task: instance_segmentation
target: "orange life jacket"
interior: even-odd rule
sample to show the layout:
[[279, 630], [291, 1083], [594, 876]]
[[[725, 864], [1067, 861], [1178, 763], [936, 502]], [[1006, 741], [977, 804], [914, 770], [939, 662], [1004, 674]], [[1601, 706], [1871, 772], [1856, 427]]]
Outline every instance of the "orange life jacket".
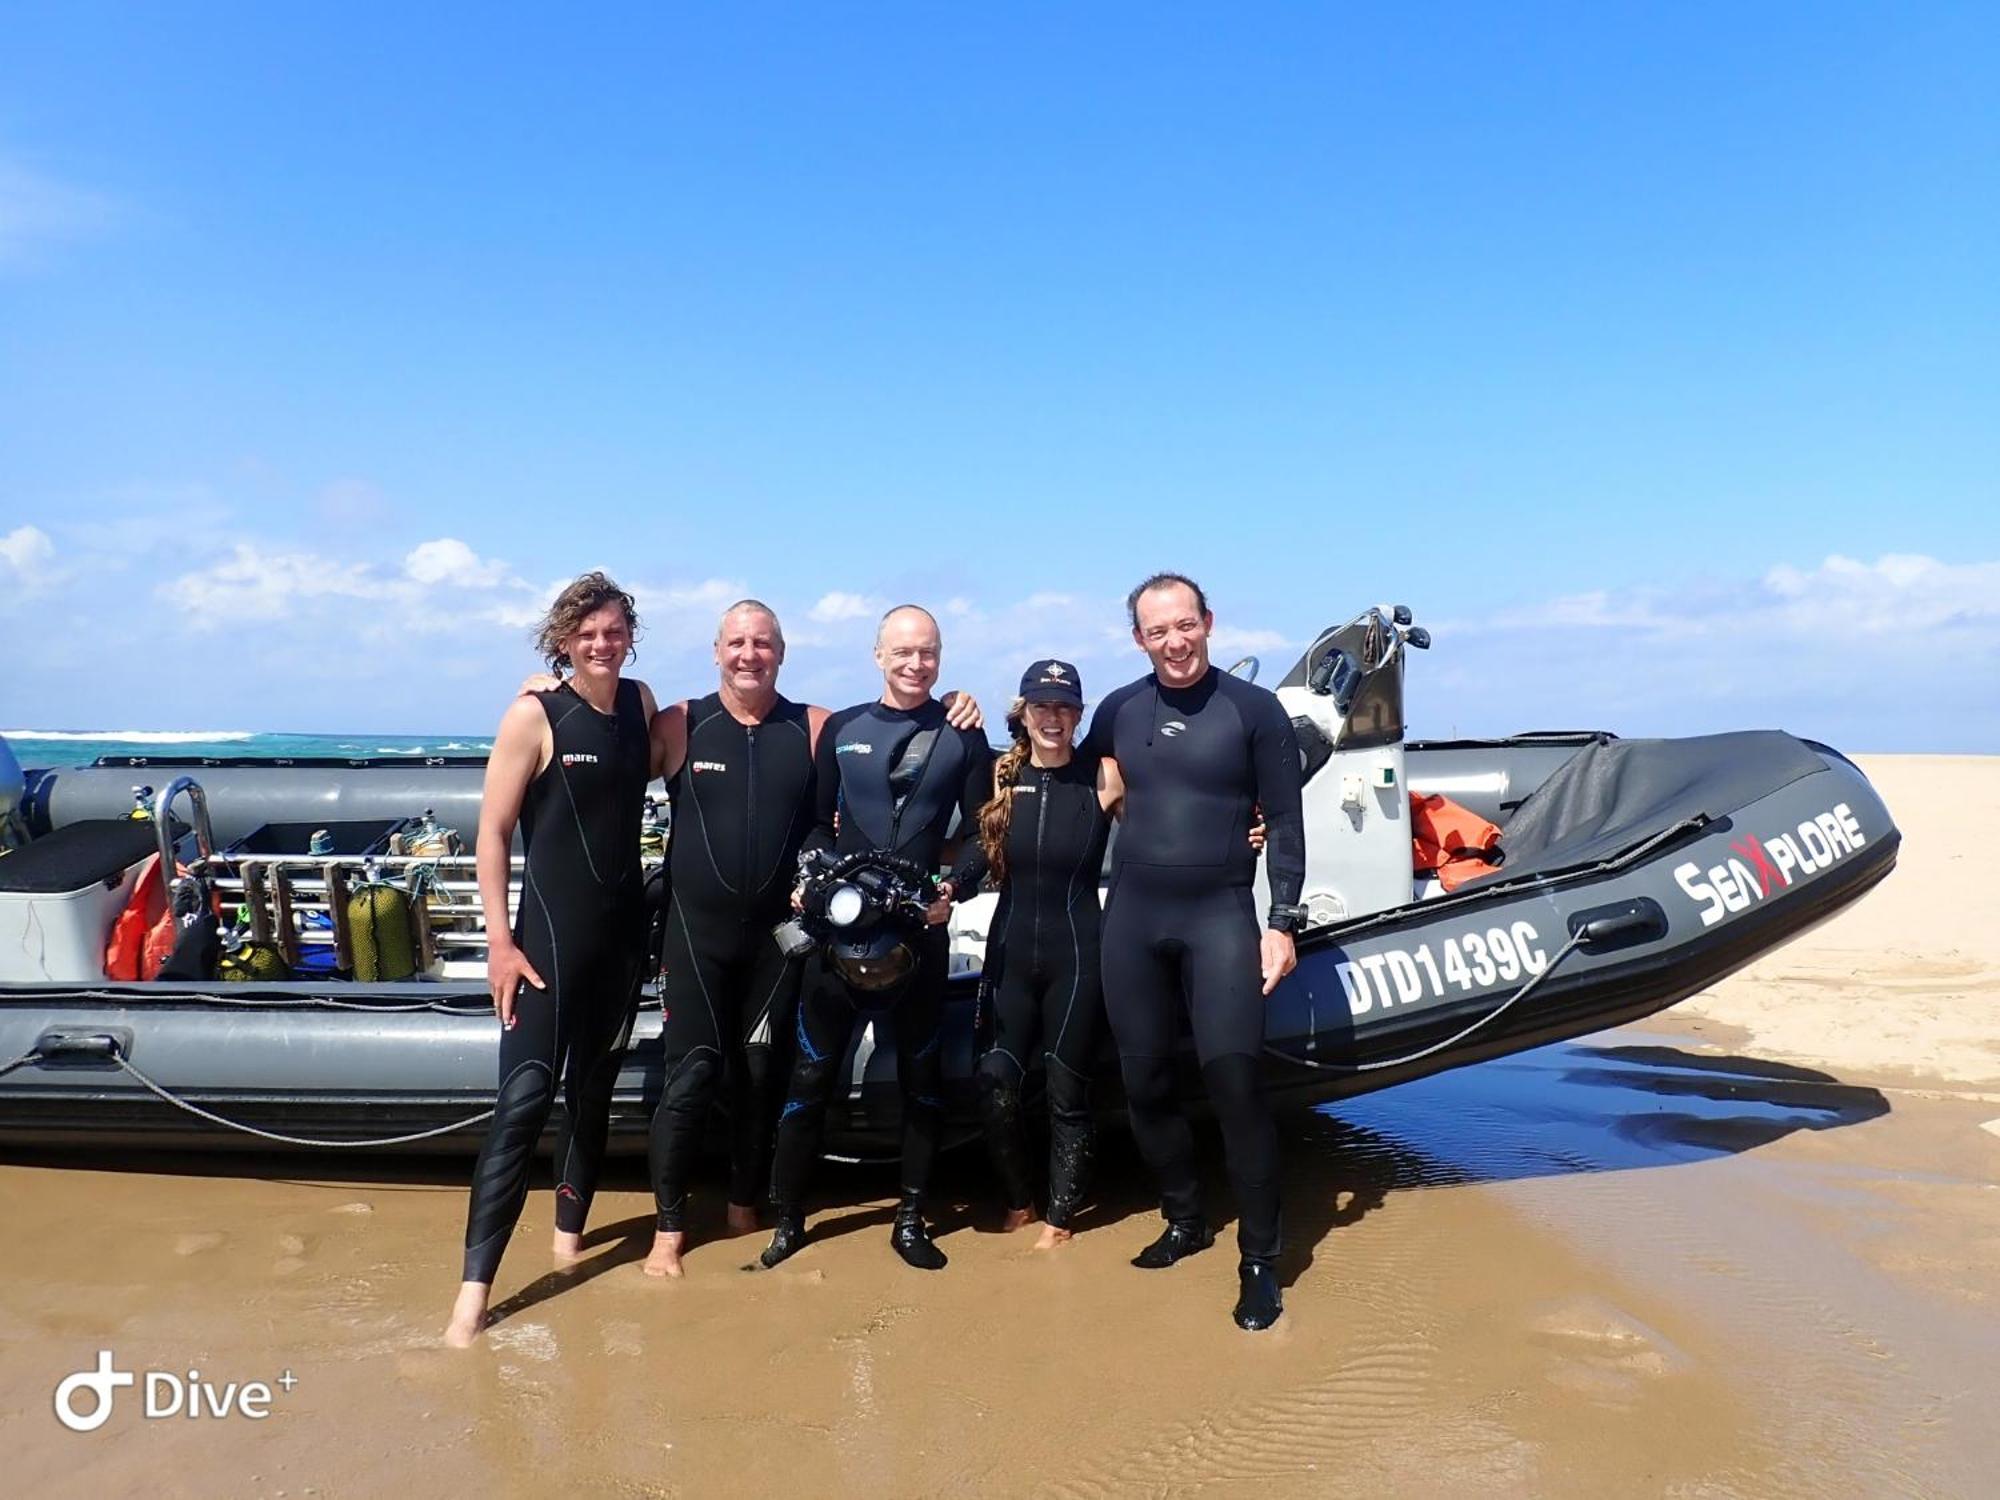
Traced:
[[160, 856], [156, 853], [148, 857], [124, 908], [114, 922], [105, 952], [105, 971], [108, 978], [115, 980], [135, 980], [141, 977], [147, 935], [167, 913], [165, 883], [160, 872]]
[[1454, 891], [1467, 881], [1492, 869], [1498, 862], [1481, 856], [1497, 849], [1501, 829], [1479, 815], [1439, 794], [1410, 794], [1414, 870], [1426, 872], [1434, 871], [1446, 892]]
[[[179, 932], [169, 909], [166, 883], [161, 875], [159, 854], [149, 855], [124, 909], [115, 920], [105, 952], [106, 977], [116, 980], [154, 979], [172, 952]], [[220, 901], [211, 895], [211, 906], [220, 918]], [[186, 867], [176, 863], [176, 876], [188, 874]]]

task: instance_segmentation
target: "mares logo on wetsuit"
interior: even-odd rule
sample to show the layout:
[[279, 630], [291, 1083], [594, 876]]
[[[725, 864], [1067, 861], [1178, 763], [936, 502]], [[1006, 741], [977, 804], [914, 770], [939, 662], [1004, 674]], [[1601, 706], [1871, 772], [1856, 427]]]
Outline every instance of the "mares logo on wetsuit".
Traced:
[[599, 763], [599, 757], [591, 753], [565, 753], [560, 757], [562, 765], [566, 768], [580, 764], [589, 764], [594, 765]]
[[871, 743], [863, 742], [850, 742], [836, 745], [836, 755], [855, 754], [867, 755], [873, 753], [874, 747]]
[[727, 768], [726, 763], [710, 761], [693, 761], [690, 768], [693, 773], [709, 772], [726, 772]]

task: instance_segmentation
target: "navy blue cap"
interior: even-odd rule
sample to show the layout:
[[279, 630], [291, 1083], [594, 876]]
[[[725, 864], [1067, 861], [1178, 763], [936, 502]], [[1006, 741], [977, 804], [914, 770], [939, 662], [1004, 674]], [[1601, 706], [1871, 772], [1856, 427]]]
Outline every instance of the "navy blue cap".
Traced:
[[1019, 696], [1027, 702], [1066, 704], [1081, 709], [1083, 704], [1079, 674], [1073, 665], [1056, 659], [1044, 659], [1031, 664], [1021, 679]]

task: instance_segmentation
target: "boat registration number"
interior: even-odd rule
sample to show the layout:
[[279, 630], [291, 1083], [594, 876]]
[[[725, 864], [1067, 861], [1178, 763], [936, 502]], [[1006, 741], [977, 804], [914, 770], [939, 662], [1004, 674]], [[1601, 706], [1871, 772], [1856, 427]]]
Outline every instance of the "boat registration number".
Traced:
[[1353, 1015], [1444, 998], [1449, 992], [1468, 993], [1538, 975], [1548, 966], [1540, 932], [1531, 921], [1518, 920], [1506, 926], [1496, 925], [1483, 931], [1468, 931], [1411, 949], [1390, 949], [1337, 961], [1335, 967]]

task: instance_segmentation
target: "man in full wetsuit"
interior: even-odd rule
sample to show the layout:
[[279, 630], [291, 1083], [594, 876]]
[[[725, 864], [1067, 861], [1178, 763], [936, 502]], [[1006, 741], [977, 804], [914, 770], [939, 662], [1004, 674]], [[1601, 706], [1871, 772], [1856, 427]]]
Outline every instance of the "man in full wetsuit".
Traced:
[[813, 744], [828, 711], [786, 700], [776, 689], [785, 641], [774, 611], [748, 598], [729, 607], [719, 623], [714, 647], [721, 680], [715, 693], [664, 708], [652, 727], [672, 805], [668, 903], [664, 918], [661, 991], [666, 1081], [652, 1127], [650, 1154], [656, 1194], [656, 1240], [644, 1269], [652, 1275], [681, 1276], [689, 1179], [697, 1162], [718, 1083], [726, 1081], [732, 1162], [726, 1217], [733, 1233], [755, 1229], [776, 1106], [771, 1044], [789, 1033], [802, 965], [774, 932], [786, 920], [799, 850], [813, 820]]
[[[1136, 1141], [1159, 1182], [1167, 1229], [1133, 1261], [1143, 1268], [1163, 1268], [1213, 1243], [1200, 1203], [1190, 1128], [1178, 1105], [1174, 1060], [1179, 1018], [1186, 1010], [1208, 1095], [1221, 1126], [1239, 1214], [1240, 1292], [1233, 1317], [1244, 1329], [1267, 1329], [1282, 1312], [1274, 1265], [1280, 1246], [1278, 1139], [1256, 1077], [1265, 1034], [1264, 999], [1292, 967], [1305, 862], [1300, 767], [1292, 728], [1274, 693], [1214, 669], [1207, 656], [1212, 617], [1199, 586], [1179, 574], [1158, 574], [1144, 581], [1127, 600], [1135, 639], [1153, 662], [1154, 673], [1109, 695], [1096, 711], [1084, 751], [1115, 762], [1126, 790], [1102, 935], [1102, 978]], [[1266, 824], [1271, 907], [1260, 937], [1252, 896], [1256, 859], [1245, 838], [1259, 808]]]
[[[963, 868], [975, 862], [977, 815], [992, 786], [992, 752], [981, 733], [951, 728], [931, 691], [937, 677], [940, 643], [936, 620], [917, 606], [900, 606], [883, 617], [874, 651], [886, 683], [881, 699], [839, 712], [828, 720], [817, 746], [817, 819], [805, 847], [892, 852], [931, 872], [938, 869], [953, 811], [961, 816], [967, 848]], [[858, 992], [823, 958], [800, 1004], [795, 1056], [773, 1163], [771, 1196], [780, 1220], [761, 1261], [771, 1267], [794, 1253], [804, 1242], [803, 1200], [818, 1153], [824, 1118], [854, 1027], [864, 1014], [892, 1009], [903, 1114], [901, 1199], [892, 1230], [892, 1246], [909, 1265], [936, 1270], [947, 1264], [923, 1220], [922, 1202], [938, 1146], [943, 1104], [939, 1044], [947, 967], [949, 903], [975, 894], [977, 881], [953, 877], [939, 884], [924, 932], [915, 940], [917, 964], [911, 976], [887, 991]]]

